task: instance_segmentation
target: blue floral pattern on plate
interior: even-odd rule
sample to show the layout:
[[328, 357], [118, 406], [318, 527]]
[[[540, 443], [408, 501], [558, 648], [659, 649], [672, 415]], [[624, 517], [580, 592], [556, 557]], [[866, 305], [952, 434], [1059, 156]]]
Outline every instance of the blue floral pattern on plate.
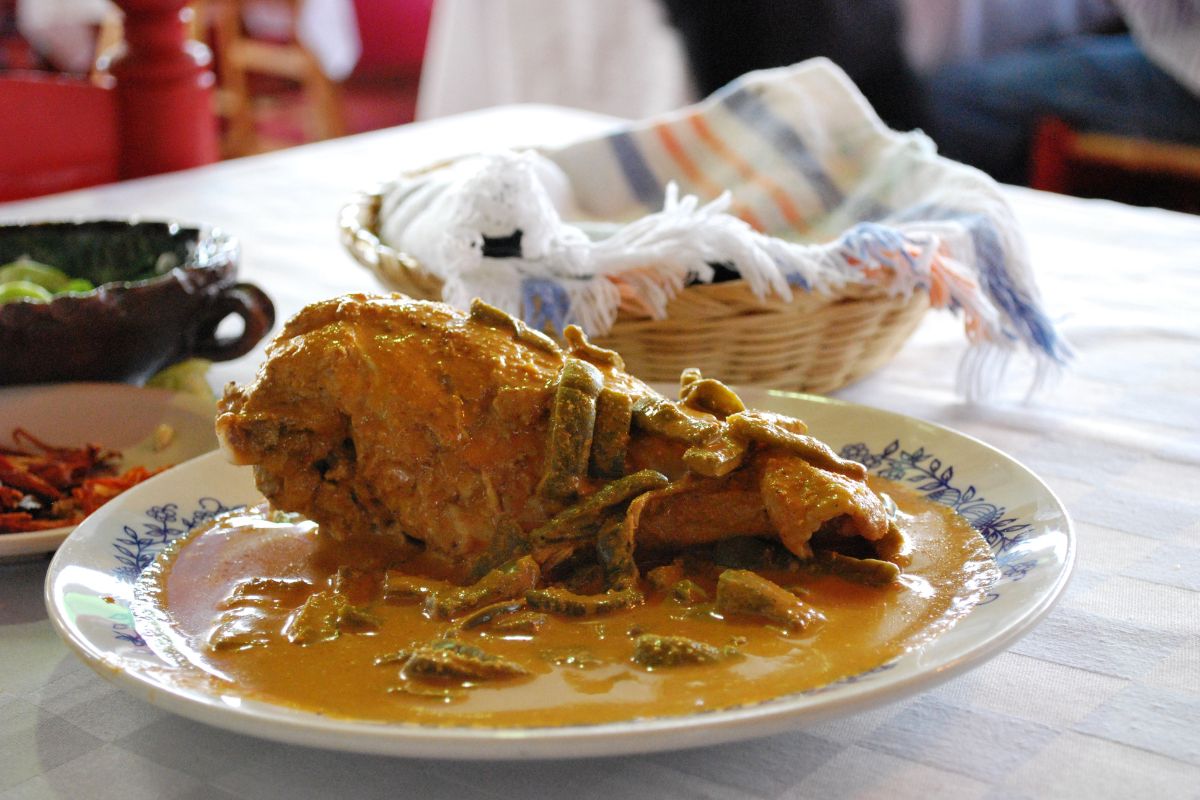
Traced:
[[[124, 525], [121, 532], [112, 543], [118, 565], [112, 572], [114, 576], [128, 583], [135, 582], [142, 572], [171, 542], [220, 514], [234, 509], [212, 497], [202, 497], [195, 501], [192, 513], [182, 515], [176, 502], [150, 507], [143, 514], [151, 520], [142, 522], [140, 531], [129, 525]], [[134, 629], [132, 618], [127, 611], [112, 626], [114, 637], [137, 647], [145, 647], [144, 639]]]
[[859, 462], [880, 477], [897, 482], [911, 484], [916, 491], [930, 500], [949, 507], [966, 519], [984, 538], [993, 551], [1001, 574], [1001, 580], [989, 590], [979, 604], [986, 604], [999, 599], [1000, 595], [996, 590], [1000, 584], [1018, 582], [1039, 564], [1036, 559], [1020, 560], [1019, 546], [1034, 530], [1032, 525], [1009, 515], [1006, 507], [988, 502], [971, 483], [963, 489], [952, 484], [955, 468], [922, 447], [906, 451], [895, 438], [877, 454], [866, 443], [860, 442], [843, 446], [840, 451], [841, 457]]
[[914, 484], [914, 488], [929, 499], [953, 509], [978, 530], [998, 557], [1020, 544], [1032, 529], [1031, 525], [1007, 516], [1007, 508], [986, 501], [973, 484], [964, 489], [953, 486], [954, 468], [921, 447], [914, 450], [904, 450], [896, 438], [880, 452], [874, 454], [865, 443], [848, 444], [840, 450], [841, 456], [861, 463], [880, 477], [898, 482]]
[[189, 515], [181, 517], [178, 504], [170, 503], [149, 508], [144, 513], [152, 522], [142, 522], [140, 532], [128, 525], [124, 526], [122, 533], [113, 543], [119, 565], [113, 572], [115, 576], [130, 582], [135, 581], [141, 573], [168, 544], [219, 514], [231, 510], [216, 498], [202, 497], [195, 502], [195, 510]]

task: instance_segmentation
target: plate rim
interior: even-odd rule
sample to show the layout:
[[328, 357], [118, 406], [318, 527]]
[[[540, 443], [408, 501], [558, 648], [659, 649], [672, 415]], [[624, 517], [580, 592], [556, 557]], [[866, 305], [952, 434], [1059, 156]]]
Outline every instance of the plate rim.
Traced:
[[[67, 549], [56, 553], [47, 571], [43, 595], [53, 627], [74, 653], [104, 678], [145, 701], [186, 718], [228, 730], [276, 741], [333, 750], [399, 757], [497, 761], [590, 757], [680, 750], [772, 735], [906, 698], [932, 688], [994, 657], [1032, 630], [1055, 607], [1074, 573], [1077, 545], [1074, 523], [1059, 497], [1043, 479], [1016, 458], [972, 435], [941, 424], [881, 408], [815, 395], [767, 389], [741, 389], [747, 395], [774, 396], [848, 409], [862, 409], [909, 425], [916, 423], [955, 435], [1017, 467], [1024, 477], [1034, 481], [1059, 510], [1066, 546], [1060, 568], [1050, 585], [1013, 622], [987, 635], [952, 658], [887, 682], [863, 685], [852, 694], [832, 697], [816, 703], [804, 702], [805, 694], [793, 694], [750, 705], [685, 715], [581, 725], [512, 728], [440, 726], [343, 719], [259, 700], [239, 699], [232, 705], [220, 697], [160, 683], [115, 667], [104, 653], [79, 640], [57, 613], [54, 580], [65, 564]], [[163, 478], [194, 462], [221, 458], [220, 451], [206, 453], [162, 473]], [[159, 476], [127, 492], [130, 500], [152, 489]]]

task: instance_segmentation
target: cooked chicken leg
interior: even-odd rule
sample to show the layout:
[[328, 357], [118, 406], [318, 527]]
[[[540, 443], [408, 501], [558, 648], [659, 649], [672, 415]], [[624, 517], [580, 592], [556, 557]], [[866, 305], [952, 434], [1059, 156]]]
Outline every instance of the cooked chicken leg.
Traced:
[[383, 536], [398, 542], [417, 542], [461, 580], [502, 555], [533, 551], [542, 562], [575, 540], [561, 529], [600, 530], [614, 509], [631, 508], [621, 529], [641, 546], [673, 547], [739, 535], [776, 535], [796, 556], [809, 557], [809, 538], [821, 528], [875, 542], [889, 534], [888, 518], [878, 497], [866, 487], [861, 466], [841, 460], [803, 433], [802, 422], [740, 410], [740, 402], [719, 384], [694, 376], [683, 402], [671, 402], [624, 372], [618, 355], [592, 345], [572, 328], [565, 348], [493, 308], [477, 303], [468, 315], [441, 304], [404, 298], [349, 295], [309, 306], [289, 322], [273, 343], [254, 383], [226, 389], [217, 421], [218, 438], [234, 463], [253, 464], [258, 486], [276, 508], [304, 513], [334, 537]]

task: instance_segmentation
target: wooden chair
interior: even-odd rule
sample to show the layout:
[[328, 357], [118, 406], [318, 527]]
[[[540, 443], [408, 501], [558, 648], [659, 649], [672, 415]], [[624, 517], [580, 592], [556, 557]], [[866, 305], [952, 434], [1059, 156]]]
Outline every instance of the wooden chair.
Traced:
[[316, 57], [296, 39], [294, 26], [302, 0], [274, 0], [286, 6], [293, 22], [291, 35], [280, 41], [253, 38], [245, 29], [243, 13], [248, 0], [210, 0], [199, 4], [211, 24], [219, 84], [217, 108], [227, 123], [223, 146], [225, 156], [247, 155], [266, 149], [258, 134], [254, 76], [282, 79], [298, 84], [306, 102], [306, 135], [310, 140], [322, 140], [343, 135], [346, 131], [337, 84], [325, 75]]
[[1120, 187], [1123, 196], [1113, 198], [1137, 202], [1140, 195], [1155, 205], [1164, 205], [1190, 211], [1200, 210], [1200, 147], [1183, 144], [1107, 134], [1077, 131], [1061, 120], [1050, 118], [1040, 124], [1035, 134], [1031, 156], [1031, 187], [1066, 194], [1103, 194], [1105, 185]]

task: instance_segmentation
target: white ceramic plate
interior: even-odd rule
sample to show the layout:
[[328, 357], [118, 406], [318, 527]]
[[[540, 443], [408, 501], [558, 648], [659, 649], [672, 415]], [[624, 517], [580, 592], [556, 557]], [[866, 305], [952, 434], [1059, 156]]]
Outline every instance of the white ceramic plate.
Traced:
[[1003, 650], [1048, 612], [1066, 583], [1074, 555], [1074, 535], [1062, 504], [1039, 479], [1011, 458], [981, 442], [945, 428], [887, 412], [813, 397], [743, 392], [748, 404], [801, 417], [809, 422], [812, 432], [871, 469], [956, 508], [984, 534], [996, 555], [1002, 575], [982, 603], [952, 629], [922, 648], [874, 670], [815, 690], [741, 708], [619, 723], [547, 728], [450, 728], [338, 720], [202, 688], [172, 686], [171, 663], [148, 648], [133, 626], [128, 608], [136, 575], [166, 543], [224, 508], [258, 501], [249, 468], [230, 467], [216, 452], [180, 466], [122, 495], [85, 522], [67, 540], [51, 564], [46, 585], [47, 605], [56, 629], [89, 665], [138, 697], [186, 717], [256, 736], [325, 748], [419, 757], [519, 759], [621, 754], [685, 748], [769, 734], [884, 703], [927, 688]]
[[[114, 383], [69, 383], [0, 389], [0, 444], [11, 447], [10, 435], [15, 428], [23, 428], [50, 445], [77, 446], [94, 443], [123, 453], [117, 468], [123, 470], [138, 466], [157, 468], [181, 463], [217, 447], [212, 421], [216, 410], [211, 402], [192, 396], [161, 389], [149, 389]], [[50, 552], [57, 548], [74, 527], [66, 527], [23, 533], [0, 533], [0, 558]], [[161, 423], [170, 426], [175, 433], [166, 447], [154, 449], [155, 430]]]

